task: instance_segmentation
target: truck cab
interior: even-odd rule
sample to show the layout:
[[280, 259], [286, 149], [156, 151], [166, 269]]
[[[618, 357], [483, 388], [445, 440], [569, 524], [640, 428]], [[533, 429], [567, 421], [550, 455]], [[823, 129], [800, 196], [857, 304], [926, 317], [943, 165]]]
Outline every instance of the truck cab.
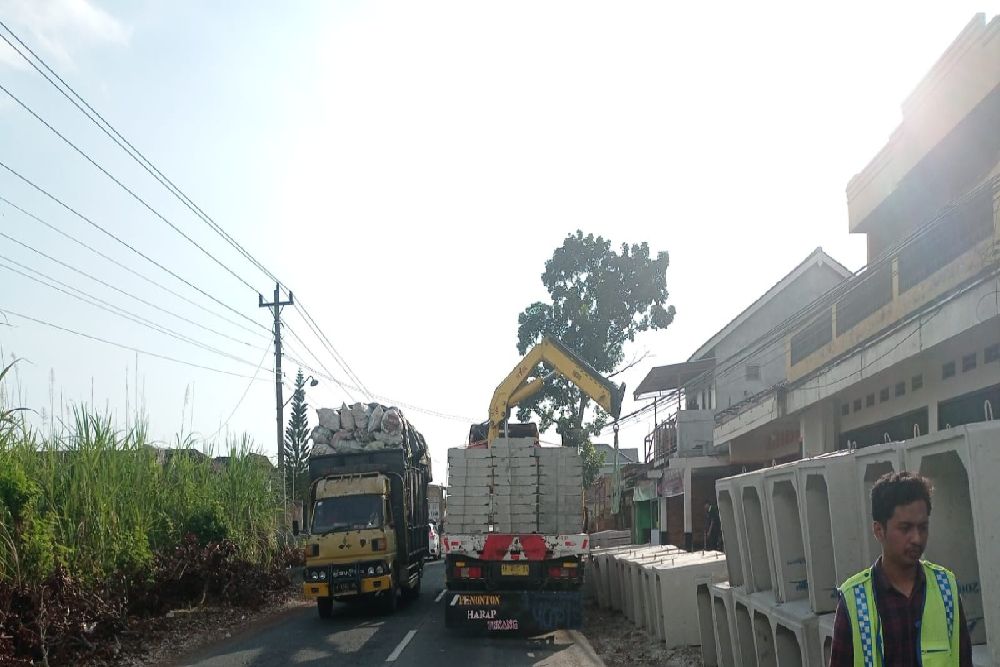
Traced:
[[395, 610], [399, 594], [412, 597], [419, 593], [424, 559], [428, 555], [426, 508], [427, 471], [419, 467], [406, 466], [403, 451], [386, 450], [381, 452], [359, 452], [316, 457], [311, 462], [310, 523], [305, 547], [304, 596], [315, 599], [320, 617], [330, 617], [334, 600], [346, 602], [372, 600], [386, 613]]

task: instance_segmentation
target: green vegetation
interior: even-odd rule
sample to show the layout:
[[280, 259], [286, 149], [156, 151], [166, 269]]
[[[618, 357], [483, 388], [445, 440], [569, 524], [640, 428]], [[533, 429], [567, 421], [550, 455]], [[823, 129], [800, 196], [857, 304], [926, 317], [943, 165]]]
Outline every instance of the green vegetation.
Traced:
[[[189, 437], [183, 449], [158, 449], [151, 444], [144, 424], [118, 430], [110, 418], [85, 407], [74, 408], [71, 422], [59, 432], [44, 437], [29, 427], [21, 414], [0, 404], [0, 580], [26, 584], [42, 581], [59, 565], [81, 581], [98, 582], [115, 573], [141, 577], [152, 569], [154, 555], [176, 547], [190, 533], [202, 544], [229, 539], [242, 561], [265, 564], [277, 551], [277, 537], [282, 508], [280, 480], [265, 457], [255, 452], [249, 438], [226, 442], [226, 456], [215, 459], [194, 448]], [[9, 365], [0, 375], [0, 382], [10, 369]]]

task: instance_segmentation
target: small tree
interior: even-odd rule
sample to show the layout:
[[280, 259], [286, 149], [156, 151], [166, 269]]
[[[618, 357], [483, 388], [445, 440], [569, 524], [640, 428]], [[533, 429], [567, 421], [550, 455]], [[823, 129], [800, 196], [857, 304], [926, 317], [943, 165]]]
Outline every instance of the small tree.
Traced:
[[580, 454], [582, 460], [583, 474], [583, 487], [588, 488], [596, 481], [605, 462], [605, 452], [598, 452], [591, 439], [587, 438], [581, 445]]
[[285, 478], [290, 497], [295, 501], [307, 485], [308, 471], [308, 459], [310, 454], [308, 417], [305, 396], [305, 380], [302, 370], [298, 370], [295, 382], [295, 387], [291, 403], [291, 413], [284, 437], [284, 452]]

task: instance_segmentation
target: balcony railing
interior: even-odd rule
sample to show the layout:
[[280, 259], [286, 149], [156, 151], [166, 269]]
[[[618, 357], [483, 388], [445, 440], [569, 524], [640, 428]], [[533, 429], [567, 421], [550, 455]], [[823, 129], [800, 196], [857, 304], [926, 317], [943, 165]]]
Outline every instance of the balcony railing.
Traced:
[[907, 316], [979, 275], [996, 261], [1000, 242], [994, 219], [994, 201], [999, 185], [995, 178], [940, 215], [935, 221], [837, 290], [838, 296], [827, 296], [828, 305], [820, 306], [812, 315], [787, 336], [788, 380], [794, 381], [883, 331]]

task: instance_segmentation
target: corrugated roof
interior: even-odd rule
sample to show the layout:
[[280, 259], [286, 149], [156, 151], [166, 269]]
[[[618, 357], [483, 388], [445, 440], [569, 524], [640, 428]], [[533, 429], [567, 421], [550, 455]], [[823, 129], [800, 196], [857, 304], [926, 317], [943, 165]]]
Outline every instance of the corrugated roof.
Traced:
[[673, 390], [684, 385], [699, 376], [713, 369], [715, 365], [715, 358], [708, 358], [699, 360], [654, 367], [646, 375], [634, 392], [634, 399], [638, 400], [644, 395]]

